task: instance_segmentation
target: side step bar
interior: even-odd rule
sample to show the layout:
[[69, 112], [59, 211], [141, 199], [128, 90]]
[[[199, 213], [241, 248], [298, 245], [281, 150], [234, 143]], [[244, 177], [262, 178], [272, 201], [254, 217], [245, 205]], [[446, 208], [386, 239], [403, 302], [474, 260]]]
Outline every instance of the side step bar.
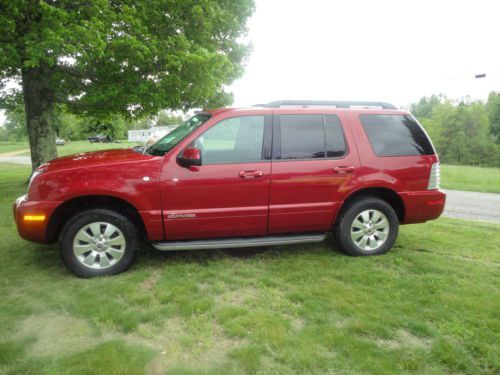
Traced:
[[199, 240], [185, 241], [157, 242], [152, 243], [152, 246], [159, 250], [165, 251], [174, 250], [189, 250], [212, 249], [237, 248], [265, 246], [293, 244], [319, 242], [323, 241], [327, 235], [326, 233], [315, 233], [313, 234], [289, 235], [260, 237], [230, 238]]

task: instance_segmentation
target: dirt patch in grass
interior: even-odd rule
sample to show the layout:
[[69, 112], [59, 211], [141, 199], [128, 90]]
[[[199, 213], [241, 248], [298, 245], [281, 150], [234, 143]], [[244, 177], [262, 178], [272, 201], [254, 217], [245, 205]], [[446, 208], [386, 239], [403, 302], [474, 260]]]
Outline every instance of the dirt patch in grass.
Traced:
[[173, 320], [166, 325], [170, 328], [154, 339], [155, 348], [159, 353], [149, 366], [148, 372], [152, 374], [164, 374], [166, 370], [173, 367], [186, 367], [203, 369], [214, 365], [223, 363], [226, 359], [227, 353], [246, 344], [246, 340], [240, 339], [228, 338], [224, 333], [222, 327], [213, 321], [206, 330], [195, 335], [186, 333], [186, 328], [180, 320]]
[[61, 315], [50, 314], [46, 315], [31, 316], [22, 321], [18, 326], [14, 337], [17, 339], [34, 339], [30, 349], [30, 353], [35, 356], [59, 355], [63, 353], [67, 354], [77, 352], [95, 345], [100, 342], [96, 336], [91, 326], [84, 320], [69, 316]]
[[152, 290], [160, 279], [161, 277], [161, 272], [155, 272], [147, 278], [142, 284], [142, 288], [147, 291], [148, 291]]
[[31, 316], [22, 321], [17, 328], [14, 339], [32, 339], [29, 349], [30, 356], [39, 357], [68, 355], [83, 351], [113, 340], [122, 340], [127, 344], [144, 346], [157, 354], [148, 367], [148, 372], [152, 374], [163, 374], [167, 370], [175, 366], [197, 367], [201, 369], [222, 363], [226, 360], [226, 354], [230, 351], [246, 344], [246, 340], [229, 338], [225, 335], [222, 327], [215, 322], [201, 330], [193, 331], [179, 318], [166, 319], [162, 327], [156, 327], [149, 324], [141, 324], [134, 332], [126, 334], [114, 331], [106, 331], [99, 333], [85, 320], [66, 315], [46, 314], [45, 315]]
[[294, 331], [299, 331], [303, 329], [306, 323], [304, 319], [300, 317], [294, 317], [289, 321], [291, 322], [291, 326]]
[[377, 344], [382, 347], [393, 350], [404, 348], [425, 349], [430, 348], [432, 341], [431, 339], [416, 336], [405, 330], [400, 329], [395, 332], [394, 336], [390, 339], [380, 339], [376, 340]]
[[255, 299], [258, 295], [258, 290], [252, 286], [247, 286], [249, 287], [244, 287], [233, 290], [228, 291], [215, 297], [215, 302], [218, 304], [227, 304], [239, 306], [244, 306], [247, 302]]

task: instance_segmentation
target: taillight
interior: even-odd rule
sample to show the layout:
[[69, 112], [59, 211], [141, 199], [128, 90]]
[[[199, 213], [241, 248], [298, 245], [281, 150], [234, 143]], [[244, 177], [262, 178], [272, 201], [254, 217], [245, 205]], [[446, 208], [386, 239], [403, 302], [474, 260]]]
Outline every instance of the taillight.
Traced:
[[439, 162], [437, 162], [432, 165], [427, 189], [430, 190], [439, 189], [440, 187], [440, 166]]

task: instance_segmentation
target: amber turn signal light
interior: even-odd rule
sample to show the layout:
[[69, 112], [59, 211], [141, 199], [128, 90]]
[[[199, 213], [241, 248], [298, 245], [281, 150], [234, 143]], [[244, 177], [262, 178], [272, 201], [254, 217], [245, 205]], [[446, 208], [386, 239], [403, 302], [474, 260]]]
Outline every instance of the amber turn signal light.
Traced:
[[46, 215], [25, 215], [24, 217], [24, 221], [44, 221], [46, 217], [44, 216]]

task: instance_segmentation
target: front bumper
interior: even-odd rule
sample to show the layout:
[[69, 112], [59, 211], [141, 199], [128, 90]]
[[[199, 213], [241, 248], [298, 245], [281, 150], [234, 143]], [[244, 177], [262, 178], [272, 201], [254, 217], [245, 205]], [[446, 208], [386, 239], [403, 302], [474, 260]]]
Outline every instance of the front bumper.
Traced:
[[16, 199], [13, 206], [13, 213], [19, 235], [23, 238], [30, 241], [40, 243], [48, 243], [47, 229], [49, 220], [54, 211], [61, 202], [49, 201], [28, 201], [26, 194]]
[[409, 192], [403, 192], [399, 194], [403, 201], [405, 208], [405, 215], [403, 224], [420, 223], [438, 218], [442, 213], [444, 209], [446, 200], [446, 194], [441, 190], [435, 190], [415, 191]]

